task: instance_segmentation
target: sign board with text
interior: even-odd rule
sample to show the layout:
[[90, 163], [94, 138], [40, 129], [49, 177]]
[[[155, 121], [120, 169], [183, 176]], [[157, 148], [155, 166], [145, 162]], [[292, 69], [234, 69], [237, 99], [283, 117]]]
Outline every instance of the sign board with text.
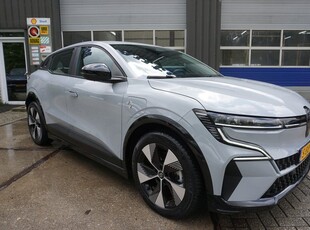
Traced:
[[30, 65], [40, 65], [41, 61], [43, 61], [52, 51], [52, 47], [51, 26], [51, 22], [50, 18], [38, 18], [32, 17], [34, 18], [27, 18], [28, 43], [29, 47], [30, 55]]

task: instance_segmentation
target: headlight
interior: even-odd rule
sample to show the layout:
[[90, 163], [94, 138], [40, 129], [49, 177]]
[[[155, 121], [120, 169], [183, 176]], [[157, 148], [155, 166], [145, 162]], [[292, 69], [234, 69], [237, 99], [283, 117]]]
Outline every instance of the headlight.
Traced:
[[238, 128], [259, 129], [278, 129], [283, 128], [283, 125], [280, 119], [265, 118], [255, 117], [241, 116], [237, 115], [223, 114], [208, 112], [208, 116], [209, 116], [216, 126], [233, 127]]
[[[207, 116], [209, 121], [209, 122], [218, 127], [230, 127], [235, 128], [256, 129], [279, 129], [284, 128], [284, 125], [281, 119], [275, 118], [269, 118], [257, 117], [238, 115], [209, 112], [202, 110], [195, 109], [194, 111], [195, 113], [205, 126], [205, 121]], [[207, 124], [210, 125], [210, 123]]]
[[[254, 159], [271, 159], [270, 155], [261, 147], [255, 144], [233, 139], [226, 135], [222, 127], [240, 128], [247, 129], [280, 129], [285, 127], [285, 125], [281, 119], [275, 118], [271, 118], [255, 117], [239, 115], [228, 114], [211, 112], [199, 109], [194, 109], [193, 111], [202, 123], [213, 136], [215, 138], [219, 141], [223, 143], [231, 145], [249, 149], [261, 152], [264, 156], [257, 157]], [[242, 158], [243, 160], [248, 158]]]

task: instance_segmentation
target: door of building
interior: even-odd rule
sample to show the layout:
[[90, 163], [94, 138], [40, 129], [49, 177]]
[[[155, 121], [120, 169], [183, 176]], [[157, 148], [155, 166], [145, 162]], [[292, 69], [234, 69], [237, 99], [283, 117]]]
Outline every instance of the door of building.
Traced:
[[1, 96], [2, 102], [9, 104], [24, 104], [26, 96], [26, 89], [27, 79], [26, 75], [27, 71], [26, 58], [25, 43], [23, 38], [19, 39], [14, 39], [0, 40], [0, 64]]

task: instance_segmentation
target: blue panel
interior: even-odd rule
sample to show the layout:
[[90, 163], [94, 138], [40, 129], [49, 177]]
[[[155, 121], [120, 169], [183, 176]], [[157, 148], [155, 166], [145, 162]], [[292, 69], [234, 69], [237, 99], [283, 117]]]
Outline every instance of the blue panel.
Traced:
[[230, 67], [220, 67], [220, 71], [223, 75], [242, 78], [255, 80], [262, 81], [282, 86], [310, 86], [310, 68], [254, 68], [248, 67], [250, 68]]

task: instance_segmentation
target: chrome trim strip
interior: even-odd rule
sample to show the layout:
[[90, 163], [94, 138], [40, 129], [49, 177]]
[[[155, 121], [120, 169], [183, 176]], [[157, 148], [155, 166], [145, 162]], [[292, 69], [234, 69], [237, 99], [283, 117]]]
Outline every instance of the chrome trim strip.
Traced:
[[217, 128], [217, 129], [223, 140], [227, 143], [232, 145], [249, 149], [261, 152], [264, 156], [265, 157], [238, 157], [233, 159], [236, 160], [268, 160], [272, 159], [270, 155], [263, 149], [261, 147], [252, 145], [239, 142], [230, 140], [230, 139], [226, 137], [226, 136], [220, 128]]
[[252, 126], [248, 126], [232, 125], [220, 123], [216, 123], [214, 124], [219, 126], [226, 127], [234, 128], [247, 129], [262, 129], [260, 130], [269, 129], [283, 129], [283, 126], [281, 125], [270, 127], [272, 126], [266, 127]]
[[285, 125], [285, 128], [290, 128], [301, 127], [307, 125], [307, 123], [305, 122], [303, 123], [297, 124]]

